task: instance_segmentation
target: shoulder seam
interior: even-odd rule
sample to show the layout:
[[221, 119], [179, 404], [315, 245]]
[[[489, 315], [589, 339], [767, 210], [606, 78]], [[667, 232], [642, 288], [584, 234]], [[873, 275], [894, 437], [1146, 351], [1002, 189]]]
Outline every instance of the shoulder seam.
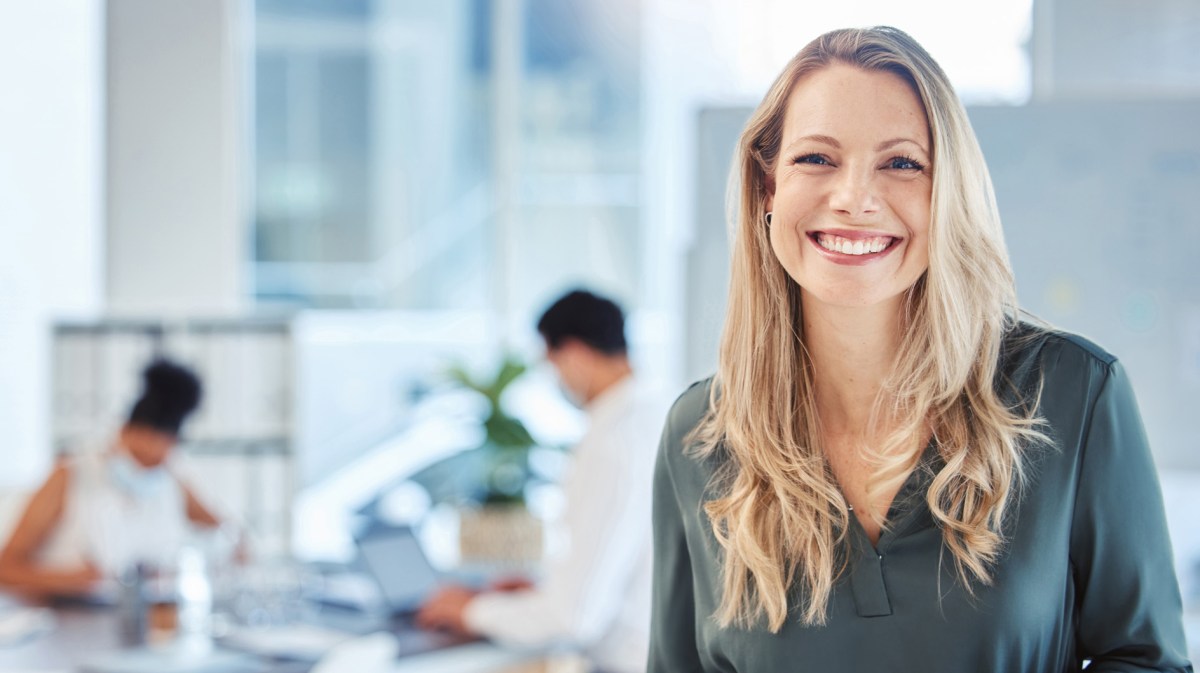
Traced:
[[1084, 337], [1068, 332], [1056, 330], [1049, 330], [1047, 334], [1049, 338], [1068, 343], [1082, 351], [1092, 359], [1105, 366], [1106, 374], [1113, 364], [1118, 358]]

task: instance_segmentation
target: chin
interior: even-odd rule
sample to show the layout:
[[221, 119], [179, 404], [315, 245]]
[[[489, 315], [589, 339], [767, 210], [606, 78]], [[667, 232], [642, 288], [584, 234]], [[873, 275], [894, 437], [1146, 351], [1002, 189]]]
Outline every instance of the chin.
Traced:
[[826, 306], [850, 309], [861, 309], [878, 306], [898, 305], [904, 296], [904, 291], [893, 293], [881, 293], [876, 289], [848, 290], [844, 288], [833, 289], [827, 288], [814, 290], [803, 290], [808, 300], [814, 301]]

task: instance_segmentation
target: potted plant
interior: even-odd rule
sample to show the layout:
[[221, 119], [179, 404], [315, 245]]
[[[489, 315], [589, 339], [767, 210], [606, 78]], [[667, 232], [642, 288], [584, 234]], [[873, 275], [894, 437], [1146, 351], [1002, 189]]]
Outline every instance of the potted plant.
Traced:
[[540, 520], [530, 514], [525, 505], [525, 488], [530, 479], [529, 455], [536, 443], [524, 424], [506, 411], [503, 402], [504, 392], [527, 370], [527, 366], [510, 353], [505, 356], [496, 373], [488, 378], [476, 379], [461, 365], [453, 366], [447, 374], [452, 381], [483, 396], [488, 404], [486, 416], [483, 420], [484, 440], [474, 451], [478, 460], [474, 461], [477, 484], [472, 502], [460, 508], [460, 549], [463, 563], [528, 563], [540, 558], [542, 551], [542, 528]]

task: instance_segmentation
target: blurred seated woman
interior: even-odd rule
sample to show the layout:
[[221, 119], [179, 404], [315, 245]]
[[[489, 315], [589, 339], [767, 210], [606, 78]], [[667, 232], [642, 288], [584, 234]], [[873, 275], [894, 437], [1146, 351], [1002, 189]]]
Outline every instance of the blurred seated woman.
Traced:
[[83, 453], [61, 459], [45, 483], [32, 496], [0, 555], [0, 585], [30, 594], [48, 596], [84, 596], [98, 591], [104, 578], [114, 577], [137, 564], [167, 568], [187, 538], [190, 526], [216, 530], [223, 523], [172, 470], [170, 458], [184, 420], [198, 407], [202, 388], [197, 376], [184, 367], [159, 359], [143, 370], [144, 390], [108, 450]]

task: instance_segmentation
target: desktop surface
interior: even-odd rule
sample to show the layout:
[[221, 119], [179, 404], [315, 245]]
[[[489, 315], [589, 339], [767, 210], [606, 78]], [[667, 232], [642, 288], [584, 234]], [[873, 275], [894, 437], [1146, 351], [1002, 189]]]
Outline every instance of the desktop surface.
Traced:
[[[119, 613], [111, 607], [79, 605], [53, 607], [54, 624], [48, 631], [32, 634], [28, 639], [0, 647], [0, 671], [34, 670], [59, 672], [95, 670], [114, 673], [121, 670], [140, 671], [155, 652], [121, 645]], [[386, 617], [381, 624], [376, 616], [329, 610], [323, 614], [329, 619], [327, 628], [346, 628], [350, 639], [373, 631], [372, 624], [395, 633], [399, 652], [390, 670], [394, 673], [417, 672], [442, 673], [493, 672], [536, 659], [533, 653], [507, 652], [487, 642], [461, 640], [441, 649], [430, 649], [404, 624]], [[198, 658], [196, 667], [179, 666], [179, 671], [254, 671], [262, 673], [304, 673], [312, 669], [315, 660], [309, 656], [294, 658], [283, 652], [276, 656], [251, 655], [221, 646], [218, 638], [214, 654], [205, 660], [217, 664], [228, 663], [230, 667], [205, 668]], [[131, 663], [123, 670], [118, 664], [123, 660]]]

